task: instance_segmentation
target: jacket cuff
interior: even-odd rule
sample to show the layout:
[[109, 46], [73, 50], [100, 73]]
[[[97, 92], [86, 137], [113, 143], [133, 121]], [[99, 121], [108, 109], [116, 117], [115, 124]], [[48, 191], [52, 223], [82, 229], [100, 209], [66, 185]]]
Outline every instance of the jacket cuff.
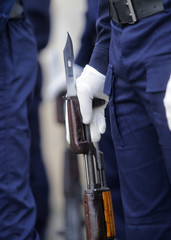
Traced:
[[99, 46], [95, 46], [90, 60], [89, 65], [91, 66], [104, 75], [106, 75], [108, 65], [109, 57], [109, 49], [107, 48], [101, 47], [98, 45]]

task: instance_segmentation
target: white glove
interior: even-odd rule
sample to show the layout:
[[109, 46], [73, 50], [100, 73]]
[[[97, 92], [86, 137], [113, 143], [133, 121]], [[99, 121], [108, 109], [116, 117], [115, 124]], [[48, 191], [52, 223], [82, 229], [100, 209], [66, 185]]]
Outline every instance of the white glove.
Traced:
[[[63, 71], [56, 75], [56, 76], [49, 84], [46, 89], [45, 94], [45, 99], [49, 100], [53, 100], [62, 92], [66, 91], [66, 81], [65, 72]], [[73, 67], [74, 77], [76, 78], [80, 76], [83, 69], [81, 66], [74, 64]]]
[[[80, 109], [82, 116], [84, 125], [85, 124], [90, 124], [90, 127], [91, 139], [94, 143], [99, 141], [101, 136], [105, 131], [106, 127], [106, 123], [104, 114], [104, 110], [107, 104], [108, 100], [108, 96], [103, 93], [105, 78], [106, 77], [95, 69], [88, 65], [86, 65], [80, 77], [76, 79], [76, 82], [77, 94], [79, 101], [80, 105]], [[97, 98], [104, 99], [107, 103], [102, 106], [98, 107], [94, 109], [92, 107], [92, 99], [96, 97]]]
[[168, 123], [169, 128], [171, 131], [171, 75], [170, 78], [168, 82], [165, 95], [164, 100], [164, 104], [166, 112], [166, 115]]

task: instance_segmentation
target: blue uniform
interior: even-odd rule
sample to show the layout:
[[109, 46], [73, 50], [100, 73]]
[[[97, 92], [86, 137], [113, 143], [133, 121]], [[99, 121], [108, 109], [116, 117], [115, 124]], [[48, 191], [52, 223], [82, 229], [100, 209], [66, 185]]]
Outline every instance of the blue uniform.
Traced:
[[105, 93], [110, 96], [109, 105], [110, 113], [111, 131], [117, 158], [122, 200], [126, 225], [126, 240], [149, 240], [153, 239], [158, 240], [166, 240], [171, 239], [171, 190], [170, 186], [171, 180], [171, 133], [168, 128], [163, 104], [163, 100], [167, 84], [171, 71], [171, 2], [168, 0], [163, 0], [165, 11], [152, 16], [141, 19], [137, 23], [124, 26], [120, 26], [110, 20], [107, 1], [99, 0], [98, 36], [92, 57], [89, 64], [106, 75], [105, 89]]
[[75, 63], [83, 67], [88, 63], [92, 53], [94, 46], [96, 38], [96, 26], [95, 26], [97, 15], [98, 1], [96, 0], [87, 0], [87, 9], [85, 17], [85, 25], [84, 30], [82, 34], [81, 41], [81, 45], [78, 53], [75, 60]]
[[[45, 48], [48, 43], [50, 31], [50, 0], [46, 0], [40, 1], [42, 0], [33, 1], [25, 1], [25, 5], [26, 11], [33, 25], [34, 32], [36, 39], [38, 50], [39, 51], [40, 51]], [[42, 27], [43, 25], [43, 29]]]
[[[111, 135], [110, 131], [109, 112], [107, 106], [106, 112], [107, 128], [105, 134], [103, 134], [99, 143], [99, 149], [104, 152], [105, 167], [107, 182], [108, 186], [109, 186], [111, 191], [114, 211], [117, 236], [119, 240], [125, 240], [125, 227], [121, 197], [120, 192], [120, 187], [118, 175], [117, 164]], [[81, 46], [78, 53], [76, 57], [75, 63], [83, 67], [89, 62], [93, 49], [95, 43], [96, 35], [96, 24], [98, 4], [98, 0], [87, 0], [87, 9], [86, 14], [85, 27], [81, 39]]]
[[[41, 240], [43, 240], [45, 236], [45, 231], [47, 227], [47, 223], [49, 210], [49, 186], [46, 171], [43, 160], [41, 149], [40, 127], [39, 114], [39, 108], [41, 101], [41, 96], [42, 82], [43, 78], [40, 64], [38, 62], [38, 67], [36, 83], [33, 93], [33, 99], [29, 114], [29, 121], [31, 133], [31, 141], [30, 156], [31, 160], [30, 165], [30, 179], [32, 191], [34, 196], [37, 208], [36, 228], [39, 234]], [[38, 52], [45, 48], [48, 42], [50, 30], [50, 14], [49, 10], [50, 0], [46, 0], [40, 1], [36, 0], [25, 1], [25, 8], [33, 26], [34, 32], [36, 39], [37, 46]]]
[[28, 121], [28, 114], [30, 106], [32, 94], [36, 78], [37, 68], [37, 53], [36, 46], [31, 25], [26, 18], [16, 19], [8, 19], [10, 11], [15, 1], [7, 1], [5, 0], [0, 3], [0, 73], [0, 157], [0, 213], [0, 239], [17, 240], [38, 240], [39, 238], [34, 228], [36, 213], [35, 204], [30, 185], [29, 173], [30, 163], [30, 154], [29, 150], [30, 146], [30, 131]]

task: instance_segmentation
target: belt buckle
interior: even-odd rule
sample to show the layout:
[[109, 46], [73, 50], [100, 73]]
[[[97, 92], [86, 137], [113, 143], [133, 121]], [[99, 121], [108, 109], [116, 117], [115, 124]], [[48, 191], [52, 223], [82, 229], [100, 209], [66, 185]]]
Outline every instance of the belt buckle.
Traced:
[[133, 5], [131, 0], [127, 0], [126, 3], [126, 4], [128, 7], [130, 12], [129, 16], [132, 18], [132, 22], [128, 23], [131, 24], [135, 24], [133, 23], [137, 22], [137, 20]]

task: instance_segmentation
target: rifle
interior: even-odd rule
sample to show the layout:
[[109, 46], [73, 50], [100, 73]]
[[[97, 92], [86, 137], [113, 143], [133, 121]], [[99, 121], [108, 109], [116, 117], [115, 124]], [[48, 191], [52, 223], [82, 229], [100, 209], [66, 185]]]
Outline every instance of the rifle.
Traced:
[[[79, 170], [78, 159], [77, 155], [69, 148], [67, 142], [66, 144], [64, 155], [63, 180], [64, 209], [64, 223], [65, 227], [62, 231], [58, 231], [58, 235], [62, 236], [64, 239], [69, 240], [82, 240], [83, 238], [83, 225], [82, 206], [82, 202], [80, 178]], [[64, 91], [59, 94], [56, 99], [57, 121], [61, 124], [65, 125], [64, 108], [64, 99], [62, 98], [66, 92], [67, 91]]]
[[[73, 72], [73, 66], [74, 60], [72, 40], [69, 34], [67, 34], [67, 39], [66, 44], [64, 50], [64, 60], [66, 76], [67, 90], [67, 98], [68, 121], [70, 136], [70, 146], [76, 154], [84, 154], [85, 164], [86, 188], [84, 191], [84, 202], [85, 220], [87, 240], [116, 240], [116, 233], [114, 219], [112, 202], [110, 189], [107, 187], [105, 175], [104, 164], [104, 160], [103, 153], [98, 150], [91, 141], [90, 130], [89, 125], [85, 125], [82, 123], [82, 119], [80, 111], [79, 103], [76, 92], [75, 83]], [[93, 99], [93, 107], [96, 107], [104, 103], [102, 99]]]

